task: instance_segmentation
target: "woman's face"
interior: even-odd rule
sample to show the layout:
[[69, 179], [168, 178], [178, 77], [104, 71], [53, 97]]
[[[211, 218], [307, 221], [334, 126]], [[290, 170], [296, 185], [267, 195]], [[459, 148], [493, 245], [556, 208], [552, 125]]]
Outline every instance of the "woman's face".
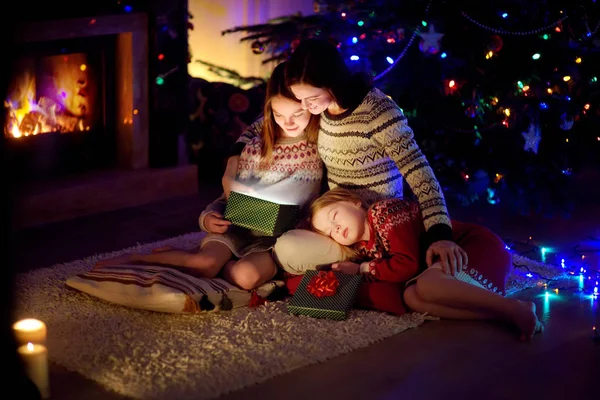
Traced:
[[321, 233], [330, 237], [340, 244], [347, 246], [357, 243], [362, 240], [368, 240], [370, 231], [367, 224], [366, 211], [362, 208], [360, 203], [355, 203], [347, 201], [341, 201], [329, 205], [317, 211], [313, 216], [311, 222], [314, 228]]
[[311, 114], [318, 115], [327, 109], [334, 101], [333, 99], [327, 90], [302, 83], [293, 85], [290, 88], [296, 98], [300, 100], [303, 109], [308, 110]]
[[277, 124], [282, 130], [284, 137], [296, 137], [303, 133], [309, 122], [312, 115], [302, 107], [300, 103], [280, 95], [277, 95], [271, 99], [271, 106], [274, 119]]

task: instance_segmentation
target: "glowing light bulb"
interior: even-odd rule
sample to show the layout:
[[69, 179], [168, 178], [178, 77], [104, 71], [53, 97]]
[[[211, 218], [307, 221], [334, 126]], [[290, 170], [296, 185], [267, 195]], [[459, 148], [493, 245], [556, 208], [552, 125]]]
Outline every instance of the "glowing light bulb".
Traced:
[[355, 61], [359, 60], [360, 58], [360, 57], [356, 55], [352, 55], [350, 58], [350, 60]]
[[582, 62], [582, 58], [581, 57], [577, 57], [575, 60], [576, 63], [578, 64]]
[[80, 66], [80, 70], [82, 71], [86, 71], [87, 67], [87, 65], [85, 64], [81, 64]]
[[511, 112], [509, 108], [507, 108], [504, 110], [504, 114], [507, 116], [510, 116]]
[[567, 75], [568, 76], [564, 76], [563, 78], [563, 81], [568, 82], [571, 78], [571, 77]]
[[393, 64], [394, 62], [394, 61], [391, 57], [387, 56], [389, 57], [386, 57], [386, 60], [389, 64]]
[[537, 60], [542, 56], [538, 53], [536, 53], [532, 55], [532, 59], [535, 60]]
[[450, 80], [448, 85], [450, 88], [454, 87], [456, 83], [455, 82], [454, 80]]
[[358, 21], [358, 26], [363, 26], [364, 25], [364, 21], [360, 20], [362, 21]]

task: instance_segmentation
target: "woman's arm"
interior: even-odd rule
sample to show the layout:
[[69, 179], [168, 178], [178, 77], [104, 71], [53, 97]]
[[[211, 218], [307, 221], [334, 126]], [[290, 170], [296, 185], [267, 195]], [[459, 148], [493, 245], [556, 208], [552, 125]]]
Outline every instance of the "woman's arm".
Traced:
[[386, 100], [391, 102], [384, 112], [384, 116], [380, 115], [376, 118], [383, 118], [390, 122], [388, 128], [377, 134], [375, 139], [397, 166], [401, 175], [406, 181], [417, 198], [427, 233], [428, 242], [432, 243], [441, 240], [452, 240], [452, 226], [442, 189], [436, 177], [425, 156], [414, 139], [414, 134], [402, 112], [392, 100]]

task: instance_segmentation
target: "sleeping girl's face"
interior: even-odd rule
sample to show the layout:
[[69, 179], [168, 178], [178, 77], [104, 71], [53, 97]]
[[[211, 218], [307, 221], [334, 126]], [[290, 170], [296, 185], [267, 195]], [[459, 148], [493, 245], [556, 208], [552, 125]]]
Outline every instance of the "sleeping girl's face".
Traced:
[[331, 238], [340, 244], [347, 246], [352, 245], [360, 241], [369, 239], [370, 231], [368, 225], [366, 211], [362, 208], [360, 203], [355, 203], [348, 201], [341, 201], [326, 206], [315, 212], [312, 218], [311, 223], [315, 230]]
[[311, 115], [308, 111], [303, 109], [300, 103], [280, 95], [278, 95], [272, 98], [271, 103], [272, 112], [274, 120], [281, 129], [284, 137], [296, 137], [302, 134], [310, 121]]

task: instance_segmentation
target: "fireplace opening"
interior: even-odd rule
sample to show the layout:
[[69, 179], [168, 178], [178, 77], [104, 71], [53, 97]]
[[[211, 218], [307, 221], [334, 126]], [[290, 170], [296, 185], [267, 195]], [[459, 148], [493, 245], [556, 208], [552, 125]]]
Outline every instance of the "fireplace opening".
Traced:
[[24, 45], [13, 66], [4, 108], [6, 116], [3, 132], [11, 155], [16, 163], [21, 179], [29, 181], [57, 177], [104, 168], [114, 167], [117, 159], [116, 136], [113, 128], [115, 124], [115, 35], [100, 36], [29, 43]]

